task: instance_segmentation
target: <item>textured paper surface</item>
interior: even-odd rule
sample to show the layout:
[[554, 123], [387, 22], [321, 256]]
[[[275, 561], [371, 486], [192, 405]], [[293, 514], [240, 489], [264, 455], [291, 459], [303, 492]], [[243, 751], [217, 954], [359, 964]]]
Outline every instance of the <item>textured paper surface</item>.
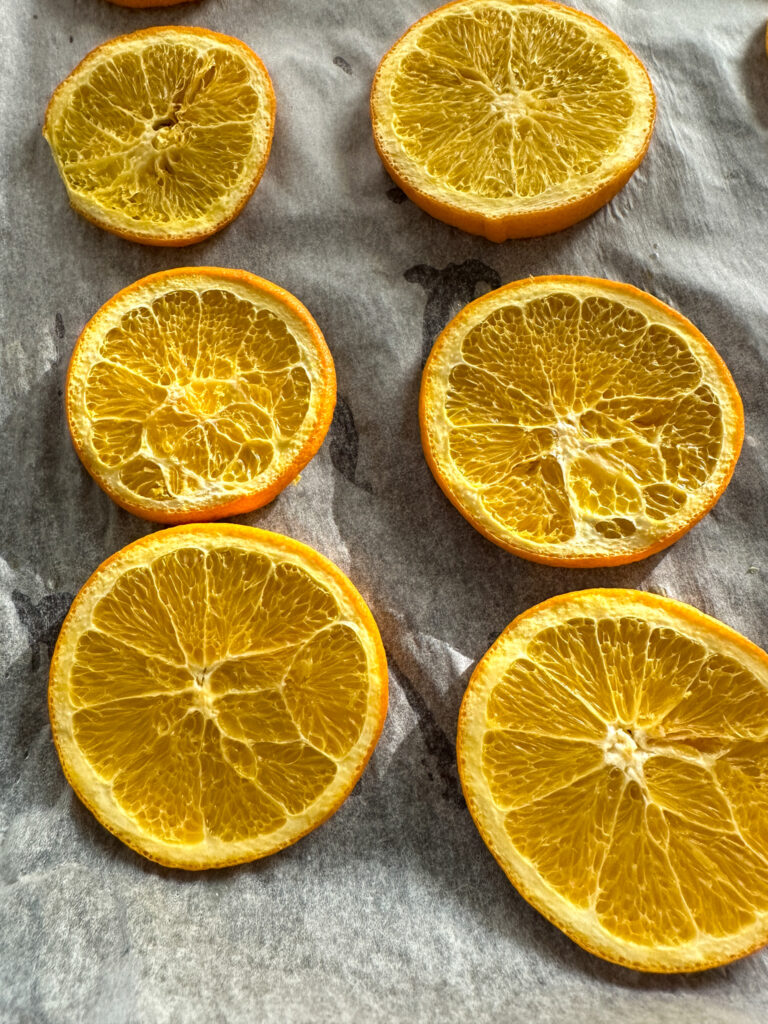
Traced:
[[[550, 238], [496, 245], [432, 221], [392, 187], [373, 149], [368, 118], [368, 90], [378, 58], [409, 24], [431, 8], [430, 0], [208, 0], [160, 10], [128, 11], [99, 0], [0, 0], [3, 221], [0, 477], [0, 654], [3, 669], [0, 753], [0, 1020], [10, 1024], [421, 1021], [758, 1023], [768, 1018], [768, 953], [696, 977], [652, 977], [613, 967], [581, 951], [521, 900], [486, 850], [463, 804], [454, 765], [454, 736], [459, 705], [471, 668], [514, 614], [555, 593], [599, 585], [661, 590], [703, 608], [768, 647], [768, 411], [768, 67], [764, 0], [579, 0], [619, 32], [647, 63], [658, 94], [659, 118], [646, 161], [617, 199], [586, 222]], [[251, 866], [193, 876], [155, 866], [123, 847], [82, 808], [65, 782], [52, 744], [46, 707], [48, 657], [70, 599], [101, 560], [153, 527], [115, 507], [84, 472], [71, 448], [63, 416], [62, 391], [69, 354], [84, 323], [112, 293], [146, 273], [191, 263], [244, 267], [295, 292], [317, 318], [336, 360], [340, 397], [332, 432], [309, 468], [270, 507], [239, 520], [293, 535], [336, 561], [360, 588], [380, 624], [390, 662], [391, 708], [379, 747], [354, 794], [330, 822], [280, 855]], [[648, 290], [691, 317], [728, 362], [744, 400], [748, 435], [732, 483], [713, 513], [668, 551], [631, 567], [598, 571], [556, 570], [521, 561], [483, 540], [444, 499], [423, 460], [418, 437], [417, 396], [421, 363], [438, 330], [467, 300], [503, 282], [542, 272], [614, 277]], [[205, 244], [181, 250], [153, 250], [110, 236], [71, 212], [40, 129], [51, 90], [94, 45], [128, 30], [165, 23], [198, 24], [242, 37], [260, 54], [274, 79], [279, 111], [272, 157], [255, 196], [234, 224]]]

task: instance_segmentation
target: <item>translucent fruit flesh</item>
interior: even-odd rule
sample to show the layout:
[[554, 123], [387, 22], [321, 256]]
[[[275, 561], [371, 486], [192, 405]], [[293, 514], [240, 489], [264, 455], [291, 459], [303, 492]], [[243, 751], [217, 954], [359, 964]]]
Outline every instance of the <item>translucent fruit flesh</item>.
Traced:
[[[662, 970], [707, 966], [746, 952], [768, 935], [768, 657], [758, 667], [722, 647], [717, 634], [687, 629], [684, 619], [634, 608], [622, 614], [622, 592], [606, 591], [602, 615], [593, 606], [579, 615], [578, 594], [553, 600], [568, 607], [545, 628], [527, 630], [527, 639], [495, 655], [492, 649], [478, 668], [480, 696], [460, 727], [460, 747], [469, 758], [461, 733], [473, 732], [472, 756], [480, 756], [479, 772], [462, 775], [473, 812], [484, 835], [492, 816], [493, 849], [514, 882], [522, 877], [515, 865], [520, 858], [538, 878], [522, 887], [525, 895], [588, 949], [630, 965]], [[490, 799], [491, 813], [478, 809], [478, 778]], [[556, 894], [542, 906], [540, 888]]]
[[183, 29], [157, 29], [114, 40], [90, 55], [54, 96], [46, 121], [45, 132], [72, 200], [79, 209], [105, 226], [150, 241], [194, 240], [215, 230], [229, 219], [251, 191], [265, 163], [271, 141], [273, 101], [269, 79], [258, 59], [243, 46], [206, 32]]
[[572, 180], [593, 174], [620, 147], [635, 108], [627, 69], [594, 41], [583, 28], [544, 8], [509, 8], [488, 4], [480, 15], [470, 10], [450, 13], [427, 24], [418, 35], [418, 43], [401, 61], [392, 89], [395, 131], [407, 153], [424, 166], [429, 175], [457, 191], [492, 198], [541, 196]]
[[537, 542], [568, 540], [576, 534], [575, 519], [589, 517], [595, 530], [604, 536], [635, 532], [634, 516], [659, 521], [685, 505], [688, 494], [706, 480], [717, 461], [722, 441], [722, 414], [711, 389], [702, 383], [702, 369], [683, 340], [621, 304], [599, 297], [582, 302], [564, 293], [500, 309], [467, 335], [462, 346], [463, 362], [452, 370], [446, 401], [454, 462], [470, 483], [482, 488], [483, 503], [518, 532]]
[[593, 213], [617, 193], [642, 160], [650, 140], [655, 114], [655, 99], [648, 75], [639, 60], [610, 29], [573, 8], [544, 0], [461, 0], [441, 6], [413, 25], [382, 59], [374, 80], [371, 102], [374, 139], [386, 169], [412, 200], [439, 219], [495, 241], [555, 232]]
[[600, 294], [600, 285], [571, 293], [554, 283], [549, 292], [526, 300], [525, 288], [488, 302], [487, 314], [462, 332], [460, 325], [427, 365], [423, 389], [425, 446], [437, 466], [438, 478], [460, 506], [471, 501], [473, 522], [487, 520], [491, 538], [528, 551], [575, 557], [647, 550], [686, 521], [694, 522], [741, 445], [734, 424], [740, 406], [724, 367], [713, 373], [716, 361], [679, 329], [612, 290]]
[[[207, 846], [215, 842], [217, 859], [226, 860], [226, 844], [260, 844], [259, 853], [269, 852], [270, 835], [290, 831], [292, 820], [312, 828], [317, 806], [325, 818], [335, 785], [345, 788], [335, 799], [338, 805], [354, 781], [348, 759], [360, 770], [358, 745], [379, 686], [363, 624], [352, 621], [320, 576], [294, 559], [225, 543], [204, 548], [190, 540], [117, 575], [71, 643], [72, 657], [66, 682], [58, 684], [53, 710], [65, 768], [81, 759], [89, 778], [77, 785], [78, 768], [73, 783], [89, 805], [92, 790], [104, 787], [123, 832], [134, 833], [136, 847], [156, 857], [163, 844], [182, 846], [180, 866], [206, 866]], [[77, 748], [76, 758], [61, 745], [68, 732]]]
[[265, 503], [294, 476], [319, 447], [333, 409], [333, 363], [320, 334], [304, 308], [290, 298], [307, 322], [298, 327], [295, 308], [282, 310], [274, 300], [275, 287], [241, 272], [192, 270], [141, 280], [102, 309], [85, 329], [73, 356], [68, 392], [68, 411], [75, 443], [89, 469], [119, 503], [149, 517], [183, 520], [187, 513], [221, 515], [234, 501], [246, 500], [242, 511]]
[[116, 468], [122, 486], [137, 496], [156, 500], [197, 495], [213, 480], [234, 486], [254, 480], [272, 464], [276, 450], [300, 428], [309, 407], [310, 382], [295, 340], [279, 318], [266, 310], [258, 310], [225, 290], [172, 291], [124, 315], [120, 327], [110, 330], [86, 382], [85, 402], [92, 425], [93, 445], [105, 464]]

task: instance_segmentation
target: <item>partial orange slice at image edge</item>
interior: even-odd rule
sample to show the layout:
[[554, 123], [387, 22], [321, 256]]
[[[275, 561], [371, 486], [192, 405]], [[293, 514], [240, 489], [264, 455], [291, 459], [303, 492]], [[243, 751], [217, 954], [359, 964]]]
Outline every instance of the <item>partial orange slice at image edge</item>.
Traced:
[[565, 594], [535, 606], [514, 620], [477, 664], [465, 694], [459, 718], [457, 750], [459, 772], [469, 810], [490, 851], [522, 897], [588, 952], [633, 969], [667, 973], [708, 969], [746, 955], [768, 942], [768, 655], [730, 627], [679, 601], [638, 591], [604, 589]]

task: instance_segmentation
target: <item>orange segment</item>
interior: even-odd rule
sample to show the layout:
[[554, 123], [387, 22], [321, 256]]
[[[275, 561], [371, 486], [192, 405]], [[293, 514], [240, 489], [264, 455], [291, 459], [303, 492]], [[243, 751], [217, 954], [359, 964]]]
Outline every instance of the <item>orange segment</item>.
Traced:
[[157, 603], [157, 583], [150, 568], [137, 570], [118, 579], [112, 589], [95, 605], [92, 622], [99, 632], [145, 654], [182, 666], [186, 663], [186, 653], [180, 643], [180, 635], [166, 607]]
[[[248, 840], [257, 835], [269, 835], [286, 825], [286, 815], [264, 787], [256, 784], [243, 769], [238, 759], [232, 756], [232, 745], [211, 718], [205, 721], [202, 743], [199, 752], [199, 768], [201, 779], [201, 809], [208, 835], [226, 844], [234, 844]], [[252, 755], [251, 748], [245, 745], [245, 750]]]
[[[689, 687], [663, 719], [664, 735], [678, 737], [684, 742], [691, 736], [729, 739], [759, 739], [768, 735], [768, 730], [762, 705], [763, 689], [761, 682], [736, 659], [720, 654], [707, 659], [698, 674], [698, 686], [694, 689]], [[727, 716], [722, 715], [725, 706], [729, 709]]]
[[[209, 824], [204, 815], [200, 765], [200, 745], [205, 726], [202, 717], [188, 715], [185, 708], [177, 707], [170, 723], [165, 715], [157, 724], [154, 741], [147, 742], [120, 766], [110, 786], [112, 797], [121, 813], [129, 817], [135, 828], [149, 832], [161, 843], [176, 844], [196, 843], [201, 841]], [[150, 721], [136, 722], [127, 717], [113, 722], [115, 728], [122, 732], [140, 728], [150, 729]]]
[[[668, 815], [669, 826], [668, 857], [676, 878], [680, 880], [681, 895], [695, 924], [702, 932], [720, 939], [726, 947], [733, 944], [733, 935], [755, 930], [755, 924], [768, 900], [768, 870], [765, 857], [729, 832], [709, 831], [686, 819]], [[743, 883], [744, 878], [750, 879], [747, 887]]]
[[48, 106], [43, 130], [74, 208], [97, 225], [137, 242], [160, 245], [183, 245], [201, 240], [226, 225], [237, 215], [257, 185], [269, 156], [276, 104], [269, 76], [260, 59], [242, 41], [198, 27], [154, 27], [113, 39], [94, 49], [56, 89]]
[[[285, 646], [271, 653], [252, 656], [238, 656], [235, 648], [235, 656], [218, 664], [209, 674], [209, 686], [214, 694], [249, 694], [254, 691], [274, 689], [281, 686], [286, 674], [291, 648]], [[222, 644], [220, 651], [232, 654], [232, 649]]]
[[599, 926], [619, 942], [654, 950], [659, 946], [683, 947], [692, 945], [697, 937], [696, 926], [677, 884], [677, 879], [666, 851], [669, 841], [669, 826], [664, 814], [654, 802], [645, 800], [638, 784], [630, 780], [616, 802], [611, 842], [600, 870], [594, 913]]
[[75, 740], [100, 778], [110, 782], [122, 771], [128, 768], [136, 758], [148, 758], [160, 735], [172, 733], [186, 715], [186, 702], [182, 696], [146, 694], [138, 696], [126, 695], [105, 700], [99, 704], [94, 703], [75, 709], [72, 719]]
[[489, 789], [497, 806], [505, 810], [512, 810], [526, 806], [570, 786], [581, 777], [594, 773], [603, 764], [599, 749], [591, 743], [559, 738], [526, 735], [512, 730], [496, 731], [489, 730], [485, 735], [483, 743], [483, 766]]
[[275, 685], [253, 692], [239, 692], [236, 688], [224, 691], [215, 703], [217, 718], [220, 728], [230, 738], [246, 742], [262, 742], [283, 743], [300, 739], [300, 734], [280, 690], [283, 679], [275, 679]]
[[366, 714], [365, 653], [356, 631], [345, 624], [335, 624], [314, 635], [294, 657], [284, 681], [283, 691], [286, 705], [303, 736], [318, 749], [332, 757], [343, 757], [354, 744]]
[[644, 774], [647, 790], [654, 804], [683, 818], [690, 824], [730, 832], [733, 828], [733, 818], [729, 803], [720, 791], [710, 766], [684, 761], [678, 756], [666, 756], [662, 754], [648, 760], [644, 768]]
[[587, 950], [636, 969], [671, 972], [704, 969], [742, 956], [768, 941], [768, 683], [768, 656], [734, 631], [694, 609], [662, 597], [625, 590], [595, 590], [559, 596], [533, 608], [512, 623], [478, 664], [465, 694], [458, 728], [458, 765], [468, 806], [481, 834], [511, 881], [536, 908]]
[[134, 514], [166, 523], [211, 519], [248, 511], [271, 500], [316, 453], [330, 424], [335, 400], [334, 363], [319, 329], [304, 305], [279, 287], [246, 272], [211, 268], [189, 268], [152, 274], [118, 293], [97, 312], [81, 333], [71, 359], [67, 389], [67, 413], [74, 444], [86, 468], [111, 497]]
[[[76, 707], [93, 707], [105, 702], [145, 696], [152, 693], [163, 696], [185, 688], [186, 676], [182, 668], [157, 658], [150, 657], [133, 646], [128, 646], [109, 634], [96, 629], [85, 629], [77, 639], [70, 681], [70, 698]], [[105, 674], [109, 675], [111, 686], [107, 692], [102, 684]]]
[[557, 679], [542, 668], [541, 661], [535, 662], [525, 659], [519, 659], [511, 665], [490, 694], [487, 711], [489, 725], [530, 735], [598, 740], [602, 733], [605, 724], [593, 705], [582, 700], [577, 693], [568, 688], [568, 680], [564, 686]]
[[202, 524], [151, 534], [120, 551], [97, 570], [77, 596], [59, 636], [51, 668], [49, 703], [53, 733], [64, 771], [78, 795], [106, 827], [139, 853], [168, 865], [194, 869], [242, 862], [277, 851], [316, 827], [339, 807], [358, 779], [376, 743], [386, 711], [387, 679], [383, 648], [371, 614], [348, 579], [321, 555], [290, 539], [247, 527]]
[[643, 558], [673, 542], [709, 511], [727, 485], [739, 454], [743, 435], [743, 409], [734, 382], [718, 354], [689, 321], [653, 297], [627, 285], [591, 278], [541, 277], [511, 283], [467, 305], [437, 338], [423, 374], [420, 403], [422, 441], [427, 461], [443, 491], [468, 520], [488, 538], [516, 554], [550, 564], [589, 566], [618, 564]]
[[298, 742], [294, 743], [259, 743], [255, 748], [259, 763], [258, 780], [290, 814], [301, 814], [330, 785], [337, 771], [335, 762], [310, 744]]
[[530, 655], [535, 665], [546, 672], [566, 691], [585, 704], [588, 711], [600, 718], [601, 722], [610, 721], [615, 715], [613, 690], [606, 676], [603, 654], [599, 644], [597, 624], [592, 618], [575, 618], [555, 628], [545, 629], [530, 642]]
[[618, 772], [594, 772], [583, 774], [570, 784], [538, 799], [508, 812], [503, 819], [504, 832], [519, 851], [536, 869], [542, 878], [557, 891], [567, 891], [571, 902], [578, 907], [588, 907], [594, 899], [598, 876], [609, 846], [621, 783]]
[[412, 200], [440, 220], [496, 241], [557, 231], [589, 215], [615, 195], [641, 162], [650, 140], [655, 114], [655, 99], [648, 75], [638, 58], [611, 30], [586, 14], [549, 0], [457, 0], [433, 11], [412, 26], [382, 59], [374, 79], [371, 100], [374, 140], [387, 171]]
[[754, 850], [763, 860], [768, 861], [768, 742], [764, 739], [758, 742], [742, 741], [728, 746], [715, 766], [715, 772], [719, 786], [728, 802], [735, 822]]

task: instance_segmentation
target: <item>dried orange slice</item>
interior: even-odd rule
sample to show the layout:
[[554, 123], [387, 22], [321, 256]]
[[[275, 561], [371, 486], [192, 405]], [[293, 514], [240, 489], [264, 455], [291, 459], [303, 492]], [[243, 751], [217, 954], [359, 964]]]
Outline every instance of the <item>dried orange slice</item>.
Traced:
[[270, 151], [276, 104], [270, 78], [260, 59], [242, 41], [199, 28], [160, 26], [112, 39], [92, 51], [56, 89], [48, 106], [43, 130], [74, 208], [93, 223], [133, 241], [158, 245], [185, 245], [203, 239], [227, 224], [239, 213], [260, 180]]
[[420, 401], [422, 440], [427, 460], [442, 490], [465, 517], [489, 539], [520, 556], [544, 563], [582, 567], [620, 564], [641, 559], [671, 544], [710, 510], [728, 484], [744, 438], [742, 403], [728, 370], [711, 345], [687, 319], [653, 297], [630, 286], [598, 279], [558, 276], [523, 279], [494, 291], [467, 305], [439, 335], [424, 370]]
[[303, 305], [288, 292], [245, 271], [198, 267], [166, 271], [141, 279], [109, 300], [86, 325], [72, 353], [66, 392], [67, 417], [76, 450], [90, 474], [118, 504], [137, 515], [160, 522], [206, 520], [242, 513], [267, 503], [296, 476], [320, 447], [331, 421], [335, 400], [335, 375], [332, 358], [317, 324]]
[[107, 0], [112, 4], [130, 8], [137, 8], [160, 7], [176, 5], [187, 1], [185, 0]]
[[413, 25], [382, 59], [374, 79], [371, 106], [375, 144], [389, 174], [413, 201], [438, 219], [494, 241], [550, 233], [589, 216], [624, 187], [647, 151], [655, 116], [655, 97], [646, 69], [625, 43], [601, 23], [578, 10], [545, 0], [459, 0], [437, 9]]
[[180, 527], [148, 535], [118, 552], [97, 569], [75, 599], [57, 641], [50, 672], [49, 706], [54, 739], [66, 776], [79, 797], [105, 827], [142, 855], [169, 866], [196, 869], [239, 863], [268, 855], [296, 841], [335, 812], [354, 786], [374, 748], [384, 720], [387, 701], [386, 660], [377, 627], [364, 601], [343, 572], [314, 550], [288, 538], [249, 527], [211, 524]]
[[768, 942], [768, 655], [735, 631], [691, 607], [663, 597], [626, 590], [594, 590], [558, 596], [527, 611], [511, 623], [478, 664], [463, 700], [458, 731], [458, 765], [469, 809], [487, 845], [516, 888], [539, 911], [588, 951], [635, 969], [667, 972], [701, 970], [742, 956]]
[[185, 0], [108, 0], [111, 4], [132, 8], [162, 7], [176, 5], [187, 1]]

